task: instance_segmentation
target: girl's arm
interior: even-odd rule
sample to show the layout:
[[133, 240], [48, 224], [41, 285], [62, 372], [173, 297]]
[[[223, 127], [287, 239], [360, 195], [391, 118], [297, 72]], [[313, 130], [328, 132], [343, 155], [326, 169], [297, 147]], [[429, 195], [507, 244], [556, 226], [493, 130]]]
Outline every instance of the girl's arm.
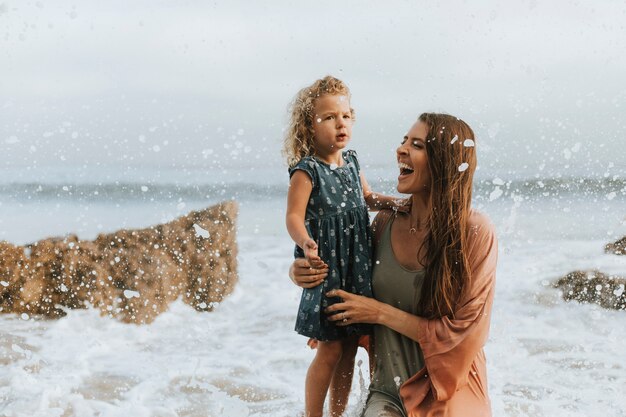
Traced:
[[363, 195], [368, 207], [370, 211], [377, 211], [383, 209], [391, 209], [398, 206], [399, 199], [395, 197], [385, 195], [373, 192], [365, 178], [365, 177], [362, 171], [359, 173], [363, 191]]
[[296, 170], [291, 177], [287, 200], [286, 226], [289, 233], [294, 242], [303, 250], [306, 258], [312, 266], [316, 266], [322, 262], [317, 253], [317, 244], [309, 235], [304, 225], [306, 209], [313, 187], [309, 175], [301, 170]]

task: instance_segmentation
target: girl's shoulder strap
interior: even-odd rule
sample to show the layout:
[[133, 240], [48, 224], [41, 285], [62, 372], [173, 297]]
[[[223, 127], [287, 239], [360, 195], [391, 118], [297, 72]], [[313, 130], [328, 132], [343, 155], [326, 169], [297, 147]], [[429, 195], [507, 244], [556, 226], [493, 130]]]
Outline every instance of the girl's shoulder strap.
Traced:
[[355, 150], [348, 150], [344, 152], [344, 159], [348, 162], [353, 162], [356, 168], [360, 173], [360, 164], [358, 160], [357, 154]]

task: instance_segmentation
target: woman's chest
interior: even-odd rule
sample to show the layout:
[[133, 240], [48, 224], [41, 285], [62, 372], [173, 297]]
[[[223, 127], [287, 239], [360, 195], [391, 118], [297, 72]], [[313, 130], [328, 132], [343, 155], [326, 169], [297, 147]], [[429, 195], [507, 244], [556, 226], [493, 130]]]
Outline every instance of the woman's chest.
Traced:
[[424, 279], [424, 270], [414, 271], [407, 270], [397, 263], [389, 253], [386, 253], [381, 256], [376, 255], [372, 276], [372, 287], [374, 297], [379, 301], [413, 314], [417, 313], [417, 306], [421, 297], [421, 291]]

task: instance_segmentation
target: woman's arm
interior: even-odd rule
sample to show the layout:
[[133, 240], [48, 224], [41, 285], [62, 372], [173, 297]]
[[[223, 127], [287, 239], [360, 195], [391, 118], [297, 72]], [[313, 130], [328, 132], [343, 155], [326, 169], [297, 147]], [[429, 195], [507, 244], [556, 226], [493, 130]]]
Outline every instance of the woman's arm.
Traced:
[[340, 297], [344, 302], [334, 304], [328, 307], [325, 312], [331, 315], [327, 318], [331, 321], [335, 321], [337, 325], [344, 326], [356, 323], [368, 323], [382, 325], [387, 327], [415, 341], [419, 341], [418, 334], [418, 323], [421, 318], [394, 307], [371, 298], [357, 295], [341, 290], [331, 290], [325, 295], [329, 297]]
[[363, 191], [363, 195], [369, 210], [373, 211], [377, 211], [383, 209], [390, 209], [399, 206], [399, 199], [396, 197], [383, 195], [383, 194], [373, 192], [366, 179], [362, 171], [359, 174], [362, 187]]

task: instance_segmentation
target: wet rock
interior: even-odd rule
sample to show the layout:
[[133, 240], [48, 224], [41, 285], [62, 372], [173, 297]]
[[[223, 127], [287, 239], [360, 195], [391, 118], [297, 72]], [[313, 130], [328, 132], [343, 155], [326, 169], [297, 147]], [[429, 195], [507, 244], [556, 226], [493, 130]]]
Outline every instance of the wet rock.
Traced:
[[596, 270], [591, 270], [587, 271], [574, 271], [569, 273], [554, 283], [554, 287], [561, 289], [563, 298], [567, 301], [573, 300], [584, 303], [595, 303], [607, 309], [626, 310], [626, 295], [625, 291], [626, 283], [626, 279], [615, 275], [608, 275]]
[[132, 323], [149, 323], [179, 297], [199, 311], [209, 311], [233, 290], [238, 278], [236, 261], [237, 251], [235, 222], [237, 214], [236, 202], [226, 202], [203, 210], [192, 212], [171, 222], [139, 230], [121, 230], [114, 233], [100, 235], [93, 241], [84, 241], [71, 234], [63, 238], [49, 238], [24, 246], [16, 246], [0, 241], [0, 312], [37, 314], [52, 317], [63, 316], [66, 308], [86, 308], [92, 305], [104, 314]]
[[615, 242], [606, 244], [605, 247], [605, 252], [607, 253], [619, 255], [626, 255], [626, 236], [625, 236]]

